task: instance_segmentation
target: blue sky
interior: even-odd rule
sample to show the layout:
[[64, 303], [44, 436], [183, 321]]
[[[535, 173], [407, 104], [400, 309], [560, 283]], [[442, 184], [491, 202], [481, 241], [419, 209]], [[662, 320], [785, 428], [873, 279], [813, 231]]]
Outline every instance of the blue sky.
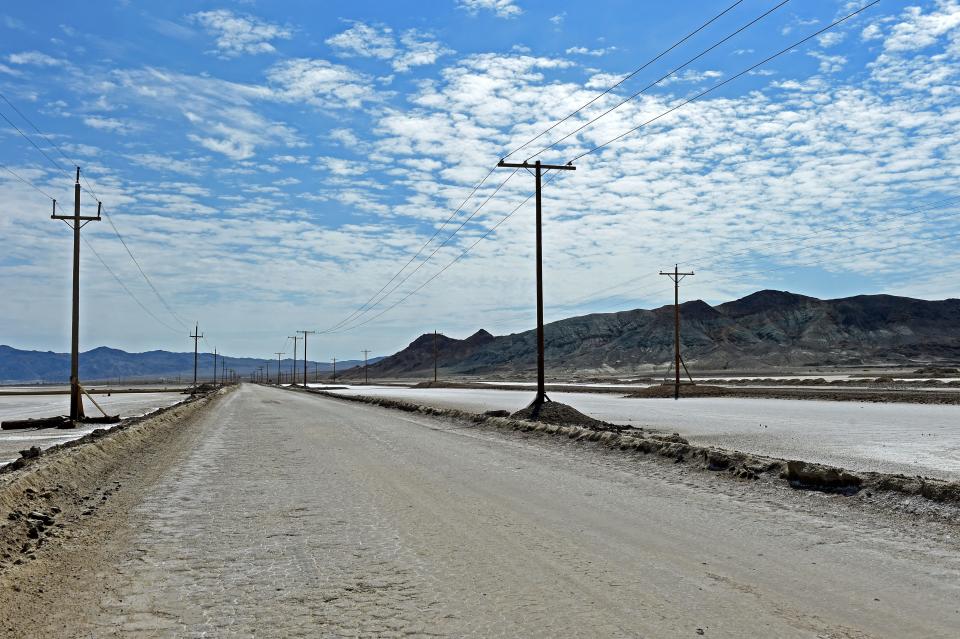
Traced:
[[[80, 163], [89, 182], [83, 203], [93, 208], [95, 192], [150, 281], [145, 280], [106, 220], [86, 227], [85, 238], [123, 284], [83, 245], [83, 348], [106, 344], [132, 350], [189, 349], [188, 326], [199, 320], [211, 346], [240, 355], [270, 355], [295, 329], [337, 329], [311, 340], [314, 356], [353, 358], [363, 348], [392, 353], [426, 330], [463, 337], [482, 327], [498, 335], [533, 326], [532, 202], [520, 207], [533, 185], [527, 174], [494, 171], [448, 226], [441, 226], [501, 157], [608, 87], [728, 6], [732, 1], [548, 3], [519, 0], [436, 0], [429, 2], [130, 2], [98, 2], [80, 12], [71, 3], [9, 3], [0, 12], [0, 92], [47, 135], [45, 140], [4, 100], [0, 110], [53, 158], [47, 159], [2, 119], [0, 129], [0, 343], [63, 351], [69, 344], [69, 229], [49, 219], [50, 195], [68, 209], [72, 201], [71, 163]], [[669, 282], [656, 273], [678, 261], [698, 273], [685, 281], [683, 297], [719, 303], [766, 287], [825, 297], [881, 292], [929, 298], [956, 297], [958, 277], [956, 208], [960, 110], [960, 4], [955, 0], [884, 2], [828, 33], [583, 159], [544, 190], [547, 318], [661, 305], [671, 301]], [[543, 154], [544, 161], [563, 162], [613, 138], [827, 25], [864, 3], [835, 0], [792, 0], [745, 31]], [[780, 3], [776, 0], [744, 0], [703, 31], [536, 142], [552, 143]], [[390, 280], [439, 228], [439, 234], [397, 279]], [[441, 244], [479, 206], [460, 232]]]

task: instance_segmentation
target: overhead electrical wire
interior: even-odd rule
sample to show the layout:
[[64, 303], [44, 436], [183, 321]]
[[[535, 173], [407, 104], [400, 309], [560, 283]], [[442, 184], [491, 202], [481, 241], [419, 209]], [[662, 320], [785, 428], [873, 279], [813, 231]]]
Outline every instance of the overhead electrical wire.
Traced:
[[[370, 323], [401, 304], [438, 277], [461, 259], [502, 224], [513, 215], [536, 194], [529, 194], [526, 198], [469, 246], [437, 272], [403, 297], [386, 308], [376, 315], [360, 323], [335, 331], [339, 333], [355, 329]], [[564, 172], [558, 172], [547, 178], [541, 186], [541, 191], [546, 186]]]
[[742, 3], [745, 0], [738, 0], [725, 9], [654, 57], [579, 107], [575, 110], [554, 123], [546, 129], [501, 158], [507, 159], [579, 113], [624, 83], [662, 58]]
[[830, 24], [749, 67], [725, 80], [720, 82], [673, 107], [666, 111], [636, 126], [601, 144], [575, 156], [568, 161], [568, 165], [586, 156], [594, 153], [614, 143], [652, 123], [738, 79], [777, 58], [806, 43], [872, 7], [878, 4], [880, 0], [873, 1], [835, 21]]
[[[539, 134], [501, 158], [506, 159], [556, 127], [571, 118], [639, 73], [728, 13], [737, 6], [742, 4], [743, 0], [737, 0], [725, 9], [626, 76], [597, 95], [574, 111], [559, 120]], [[343, 319], [321, 332], [335, 331], [342, 326], [365, 314], [369, 311], [371, 303], [379, 297], [384, 290], [400, 276], [453, 219], [493, 173], [498, 167], [494, 166], [473, 189], [470, 193], [434, 233], [406, 263], [377, 292], [356, 310]], [[386, 297], [385, 295], [377, 304]], [[396, 290], [396, 286], [391, 291]]]
[[[845, 225], [826, 227], [812, 233], [802, 236], [755, 242], [746, 242], [747, 246], [755, 247], [759, 245], [765, 247], [783, 244], [791, 244], [814, 237], [826, 232], [845, 231], [859, 227], [871, 222], [875, 224], [879, 221], [875, 217], [873, 220]], [[568, 303], [560, 304], [553, 306], [564, 308], [575, 308], [587, 302], [601, 301], [613, 296], [597, 297], [598, 295], [615, 290], [648, 277], [646, 274], [621, 281]], [[960, 202], [960, 195], [948, 198], [911, 209], [899, 216], [894, 215], [890, 216], [895, 222], [907, 217], [913, 217], [934, 209], [939, 208]], [[687, 258], [677, 263], [683, 265], [695, 265], [698, 261], [718, 257], [731, 258], [758, 252], [753, 248], [749, 248], [741, 251], [730, 253], [724, 250], [714, 251]]]
[[617, 104], [589, 120], [579, 127], [539, 150], [524, 161], [528, 161], [557, 146], [621, 107], [685, 68], [770, 15], [791, 1], [789, 0], [782, 0], [778, 4], [737, 29], [664, 75], [622, 100]]
[[113, 271], [102, 257], [84, 235], [80, 237], [85, 243], [87, 247], [97, 258], [105, 269], [116, 281], [121, 287], [138, 305], [138, 306], [160, 325], [177, 334], [182, 334], [181, 330], [172, 327], [165, 323], [158, 317], [146, 306], [142, 302], [127, 286], [117, 274]]
[[[422, 261], [413, 270], [397, 283], [382, 297], [377, 301], [371, 305], [363, 312], [358, 314], [357, 318], [361, 317], [372, 310], [388, 297], [414, 275], [431, 259], [472, 219], [486, 206], [518, 171], [518, 169], [514, 169], [496, 188], [448, 237], [433, 250], [433, 252]], [[335, 332], [327, 328], [327, 330], [318, 332], [322, 333]]]
[[[598, 146], [571, 159], [568, 164], [597, 151], [619, 140], [633, 132], [685, 106], [715, 90], [739, 78], [795, 48], [832, 29], [877, 4], [880, 0], [873, 1], [835, 21], [823, 28], [759, 62], [730, 78], [665, 111], [659, 115], [628, 131]], [[374, 316], [360, 323], [330, 332], [342, 332], [355, 329], [368, 324], [394, 308], [420, 290], [463, 257], [474, 247], [516, 212], [518, 207], [490, 229], [452, 261], [420, 285], [402, 298]], [[522, 203], [521, 206], [533, 196], [529, 195]]]
[[34, 184], [14, 171], [4, 164], [0, 164], [0, 168], [2, 168], [12, 175], [17, 179], [32, 188], [46, 197], [52, 201], [56, 201], [53, 197], [39, 187]]
[[[175, 321], [185, 328], [186, 323], [173, 309], [150, 279], [135, 256], [110, 215], [102, 206], [102, 202], [96, 193], [85, 175], [80, 175], [85, 184], [85, 189], [101, 205], [101, 209], [112, 229], [141, 275], [160, 302]], [[8, 97], [0, 92], [0, 98], [5, 102], [44, 139], [47, 143], [58, 151], [62, 157], [75, 166], [79, 166], [29, 118], [13, 104]], [[25, 139], [29, 142], [52, 164], [61, 170], [71, 174], [69, 170], [65, 168], [42, 149], [31, 137], [26, 134], [0, 111], [1, 116]], [[6, 169], [12, 173], [11, 169]]]

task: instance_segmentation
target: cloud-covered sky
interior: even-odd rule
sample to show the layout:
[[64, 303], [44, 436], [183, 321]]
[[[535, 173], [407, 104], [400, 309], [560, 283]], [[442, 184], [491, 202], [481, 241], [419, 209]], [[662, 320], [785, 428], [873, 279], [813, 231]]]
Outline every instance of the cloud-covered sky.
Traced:
[[[190, 350], [189, 329], [197, 320], [210, 345], [232, 354], [269, 356], [297, 329], [329, 329], [364, 308], [335, 332], [310, 338], [311, 357], [355, 358], [363, 347], [386, 355], [428, 330], [462, 337], [482, 327], [500, 335], [534, 326], [532, 176], [491, 168], [503, 157], [631, 73], [733, 1], [540, 3], [529, 0], [438, 0], [434, 2], [101, 2], [80, 10], [61, 1], [6, 4], [0, 11], [0, 94], [0, 111], [47, 155], [0, 118], [0, 344], [60, 351], [69, 349], [70, 230], [49, 218], [52, 197], [71, 210], [73, 162], [83, 168], [85, 213], [100, 199], [111, 218], [84, 228], [82, 347]], [[776, 0], [744, 0], [714, 23], [515, 154], [561, 164], [652, 119], [627, 137], [576, 160], [577, 171], [551, 174], [543, 195], [547, 320], [591, 312], [658, 306], [671, 302], [670, 282], [656, 273], [677, 263], [696, 272], [682, 287], [683, 298], [720, 302], [769, 287], [827, 298], [879, 292], [929, 298], [957, 297], [960, 269], [957, 213], [960, 202], [960, 0], [882, 3], [835, 29], [661, 118], [654, 118], [862, 6], [845, 0], [792, 0], [688, 65], [691, 59], [778, 4]], [[580, 126], [640, 93], [577, 133]], [[140, 267], [113, 232], [116, 226]]]

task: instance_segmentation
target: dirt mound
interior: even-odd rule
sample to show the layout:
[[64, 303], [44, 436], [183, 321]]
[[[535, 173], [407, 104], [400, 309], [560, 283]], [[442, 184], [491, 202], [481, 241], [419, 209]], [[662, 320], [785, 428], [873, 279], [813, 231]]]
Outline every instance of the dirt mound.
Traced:
[[548, 401], [538, 406], [532, 405], [511, 414], [511, 419], [519, 419], [561, 425], [571, 425], [586, 426], [591, 428], [606, 429], [612, 425], [588, 416], [563, 403]]
[[[705, 385], [688, 385], [680, 385], [680, 396], [685, 397], [710, 397], [725, 396], [731, 394], [730, 390], [722, 387]], [[674, 385], [659, 385], [642, 389], [627, 396], [641, 398], [673, 398], [675, 390]]]

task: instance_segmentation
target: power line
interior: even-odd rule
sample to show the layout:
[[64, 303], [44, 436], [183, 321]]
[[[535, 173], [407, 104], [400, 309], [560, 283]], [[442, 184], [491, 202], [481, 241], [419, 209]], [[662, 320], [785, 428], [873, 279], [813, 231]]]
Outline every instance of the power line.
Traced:
[[[2, 99], [25, 121], [34, 129], [34, 131], [46, 140], [49, 145], [57, 150], [63, 158], [75, 166], [78, 164], [75, 161], [65, 154], [62, 149], [41, 131], [33, 121], [22, 112], [2, 93], [0, 93], [0, 99]], [[94, 193], [95, 199], [99, 200]], [[83, 177], [85, 183], [87, 178]]]
[[21, 176], [4, 164], [0, 164], [0, 168], [1, 167], [16, 178], [25, 184], [29, 186], [43, 195], [49, 199], [55, 202], [55, 198], [54, 198], [37, 186], [25, 178]]
[[127, 253], [136, 266], [142, 276], [161, 303], [175, 320], [182, 326], [187, 326], [187, 324], [172, 308], [154, 285], [139, 263], [121, 234], [109, 213], [104, 208], [103, 213], [115, 234], [125, 248]]
[[65, 168], [44, 151], [35, 141], [26, 134], [0, 110], [0, 116], [11, 126], [26, 140], [32, 145], [48, 160], [56, 167], [69, 175], [71, 171]]
[[549, 127], [503, 157], [504, 160], [526, 147], [564, 122], [578, 114], [601, 98], [609, 93], [669, 53], [739, 5], [744, 1], [738, 0], [721, 12], [682, 38], [653, 58], [624, 77], [566, 116], [557, 121]]
[[105, 269], [110, 273], [117, 282], [123, 289], [138, 305], [145, 312], [158, 323], [174, 333], [181, 334], [180, 330], [170, 326], [157, 317], [127, 286], [121, 279], [108, 265], [103, 258], [95, 249], [91, 243], [87, 240], [85, 236], [81, 236], [89, 249], [97, 258]]
[[494, 167], [486, 174], [476, 186], [472, 189], [470, 193], [434, 233], [407, 262], [389, 281], [385, 283], [381, 289], [349, 316], [331, 327], [321, 332], [326, 332], [334, 330], [347, 323], [360, 314], [362, 314], [369, 305], [375, 299], [394, 281], [399, 277], [414, 260], [421, 255], [426, 248], [462, 209], [493, 173], [497, 167]]
[[[850, 230], [861, 226], [870, 222], [862, 222], [846, 225], [827, 227], [803, 236], [750, 243], [747, 245], [754, 246], [774, 246], [782, 244], [794, 244], [799, 241], [815, 237], [825, 232]], [[595, 297], [600, 294], [612, 291], [645, 278], [647, 276], [640, 276], [626, 279], [568, 303], [554, 306], [561, 308], [575, 308], [589, 301], [602, 301], [606, 297]], [[684, 262], [678, 262], [690, 266], [700, 260], [718, 257], [731, 258], [756, 252], [752, 248], [730, 253], [724, 250], [713, 251], [689, 258]], [[895, 221], [901, 221], [906, 217], [913, 217], [933, 209], [952, 204], [960, 201], [960, 196], [955, 196], [909, 210], [902, 216], [897, 217]], [[872, 228], [862, 232], [870, 232], [876, 230]], [[876, 219], [873, 224], [880, 223]]]
[[[497, 168], [493, 167], [472, 190], [467, 197], [437, 230], [388, 282], [359, 308], [341, 321], [322, 332], [332, 332], [369, 312], [371, 308], [375, 307], [407, 280], [409, 276], [403, 280], [379, 300], [372, 304], [390, 284], [394, 282], [416, 259], [462, 209]], [[636, 75], [688, 40], [742, 3], [743, 0], [737, 1], [685, 36], [668, 48], [617, 82], [571, 113], [555, 123], [533, 138], [501, 158], [508, 158], [580, 112]], [[444, 243], [453, 237], [463, 226], [462, 224]], [[427, 262], [436, 252], [435, 250], [421, 265]]]
[[[517, 172], [515, 169], [504, 181], [499, 184], [496, 188], [453, 232], [422, 261], [408, 274], [390, 289], [386, 294], [373, 304], [368, 307], [364, 312], [359, 314], [357, 318], [361, 317], [375, 308], [414, 275], [431, 259], [472, 219], [476, 216], [479, 212], [506, 184]], [[334, 331], [321, 331], [323, 333]]]
[[731, 77], [709, 88], [682, 102], [676, 106], [605, 142], [572, 158], [569, 162], [575, 162], [584, 156], [592, 154], [605, 147], [689, 104], [718, 89], [734, 81], [799, 46], [800, 46], [879, 3], [881, 0], [875, 0], [857, 10], [835, 21], [829, 25], [781, 50]]
[[[372, 317], [361, 323], [341, 329], [335, 332], [345, 332], [368, 324], [401, 304], [422, 289], [461, 259], [482, 241], [495, 231], [498, 227], [511, 217], [535, 195], [531, 193], [512, 210], [457, 256], [429, 278], [402, 298]], [[542, 188], [544, 188], [551, 182], [564, 173], [560, 172], [554, 174], [543, 182]]]
[[[142, 276], [164, 307], [179, 324], [186, 327], [186, 322], [173, 310], [147, 275], [118, 229], [109, 213], [103, 210], [103, 214], [107, 219], [112, 229]], [[78, 165], [65, 154], [62, 149], [46, 136], [35, 123], [31, 120], [21, 111], [4, 95], [0, 92], [0, 97], [45, 140], [67, 160]], [[28, 141], [55, 166], [63, 170], [67, 170], [52, 158], [14, 123], [1, 112], [1, 116], [23, 137]], [[82, 178], [86, 186], [86, 190], [102, 205], [103, 204], [84, 174]]]
[[634, 99], [686, 67], [773, 13], [791, 1], [789, 0], [781, 0], [781, 2], [728, 35], [672, 70], [621, 101], [614, 106], [588, 121], [576, 129], [550, 144], [544, 147], [529, 157], [526, 161], [536, 157], [548, 150], [555, 147], [612, 112]]

